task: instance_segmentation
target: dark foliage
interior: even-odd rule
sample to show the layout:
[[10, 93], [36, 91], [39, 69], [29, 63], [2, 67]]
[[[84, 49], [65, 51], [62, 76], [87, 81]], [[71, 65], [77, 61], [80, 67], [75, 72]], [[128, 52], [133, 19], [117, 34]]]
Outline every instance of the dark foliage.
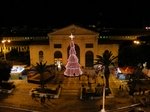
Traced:
[[12, 69], [12, 64], [7, 61], [3, 60], [0, 60], [0, 72], [1, 70], [0, 77], [0, 83], [3, 81], [8, 81], [10, 77], [11, 67]]
[[[148, 62], [149, 65], [150, 61], [150, 53], [149, 51], [150, 45], [138, 45], [128, 44], [126, 45], [120, 45], [118, 57], [119, 66], [136, 66], [140, 63]], [[148, 66], [149, 67], [150, 69], [150, 66]]]
[[9, 90], [13, 88], [15, 88], [15, 86], [13, 82], [2, 82], [0, 86], [1, 86], [1, 88]]
[[110, 65], [114, 65], [114, 62], [117, 57], [118, 59], [118, 56], [113, 56], [112, 52], [108, 50], [105, 50], [102, 55], [103, 56], [97, 55], [97, 59], [95, 59], [96, 61], [95, 65], [98, 65], [99, 64], [103, 66], [104, 68], [104, 74], [106, 82], [106, 88], [109, 88], [109, 78], [110, 72], [109, 67]]
[[8, 53], [7, 54], [7, 59], [11, 61], [14, 61], [23, 63], [27, 65], [30, 65], [30, 56], [29, 51], [23, 52], [18, 52], [18, 50], [17, 49], [13, 49]]
[[33, 66], [32, 71], [36, 71], [35, 72], [40, 74], [40, 80], [41, 88], [44, 89], [44, 86], [46, 82], [45, 83], [44, 77], [44, 73], [47, 73], [51, 76], [55, 74], [55, 65], [47, 65], [47, 62], [44, 63], [40, 62], [35, 64], [37, 65], [35, 66]]

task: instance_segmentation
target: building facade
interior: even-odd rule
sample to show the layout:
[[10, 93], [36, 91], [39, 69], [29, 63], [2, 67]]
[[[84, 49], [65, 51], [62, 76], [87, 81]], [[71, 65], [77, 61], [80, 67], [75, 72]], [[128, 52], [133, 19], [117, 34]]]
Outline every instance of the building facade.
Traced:
[[[102, 54], [105, 50], [109, 50], [113, 53], [114, 57], [118, 55], [119, 45], [121, 44], [117, 41], [123, 40], [124, 41], [132, 41], [137, 39], [137, 37], [141, 36], [140, 34], [116, 35], [108, 35], [98, 34], [100, 33], [78, 26], [73, 24], [63, 28], [59, 29], [58, 29], [47, 34], [47, 36], [37, 37], [30, 37], [32, 36], [26, 37], [3, 37], [3, 39], [8, 40], [8, 39], [12, 41], [14, 43], [12, 44], [8, 44], [5, 49], [8, 53], [12, 48], [18, 49], [18, 51], [29, 51], [30, 53], [30, 63], [34, 65], [38, 62], [47, 62], [47, 64], [53, 64], [60, 63], [64, 65], [67, 63], [69, 48], [70, 40], [69, 35], [70, 37], [71, 33], [75, 36], [74, 40], [75, 46], [75, 50], [76, 50], [80, 65], [86, 67], [92, 67], [94, 63], [94, 59], [96, 59], [96, 55], [102, 55]], [[3, 52], [4, 48], [4, 47], [2, 43], [0, 47], [1, 52]]]
[[[112, 51], [113, 55], [117, 55], [119, 46], [118, 44], [98, 44], [99, 34], [99, 33], [86, 29], [85, 28], [74, 25], [71, 25], [64, 28], [60, 29], [59, 29], [56, 31], [48, 33], [49, 40], [49, 44], [47, 45], [30, 45], [30, 58], [32, 64], [34, 64], [42, 59], [45, 63], [46, 61], [50, 64], [60, 62], [65, 65], [67, 63], [69, 47], [70, 40], [69, 35], [70, 37], [71, 33], [75, 36], [74, 40], [75, 46], [75, 50], [76, 50], [80, 65], [86, 67], [92, 67], [94, 63], [94, 59], [96, 59], [96, 55], [100, 55], [107, 49], [111, 51]], [[42, 56], [40, 54], [41, 52]]]

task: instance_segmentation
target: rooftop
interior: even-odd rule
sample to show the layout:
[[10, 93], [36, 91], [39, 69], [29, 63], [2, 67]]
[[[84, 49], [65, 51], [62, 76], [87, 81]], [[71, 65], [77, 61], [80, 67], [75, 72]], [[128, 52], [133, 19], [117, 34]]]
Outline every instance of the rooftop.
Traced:
[[[47, 33], [53, 32], [59, 29], [61, 29], [59, 28], [47, 26], [40, 27], [34, 26], [34, 27], [23, 25], [25, 26], [19, 26], [5, 27], [7, 26], [3, 27], [0, 27], [0, 36], [2, 40], [2, 37], [35, 37], [46, 36], [49, 34]], [[128, 29], [118, 28], [97, 28], [95, 27], [83, 26], [82, 25], [80, 26], [88, 29], [99, 33], [101, 37], [102, 36], [137, 36], [141, 38], [139, 39], [145, 38], [143, 39], [149, 40], [148, 36], [150, 36], [150, 30], [148, 29], [132, 29], [126, 28]], [[62, 28], [65, 27], [64, 25], [63, 27], [60, 28]]]

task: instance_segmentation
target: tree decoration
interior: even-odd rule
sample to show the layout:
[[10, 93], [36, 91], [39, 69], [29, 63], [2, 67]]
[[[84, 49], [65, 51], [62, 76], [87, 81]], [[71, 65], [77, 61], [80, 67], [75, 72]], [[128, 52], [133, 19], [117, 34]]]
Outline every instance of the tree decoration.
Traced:
[[74, 40], [74, 36], [72, 34], [69, 36], [71, 39], [70, 46], [69, 55], [66, 66], [65, 65], [66, 69], [66, 71], [65, 69], [64, 75], [67, 76], [71, 77], [78, 76], [82, 75], [82, 70], [81, 72], [80, 64], [78, 62], [78, 57], [76, 56], [76, 52], [74, 43], [73, 38]]

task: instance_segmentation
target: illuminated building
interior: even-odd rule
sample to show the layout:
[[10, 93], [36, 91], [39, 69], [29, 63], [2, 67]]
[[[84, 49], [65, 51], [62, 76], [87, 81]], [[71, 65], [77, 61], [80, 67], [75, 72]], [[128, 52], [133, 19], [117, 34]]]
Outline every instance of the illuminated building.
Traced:
[[[138, 39], [136, 38], [142, 35], [138, 33], [135, 33], [121, 34], [123, 32], [119, 31], [114, 33], [116, 34], [105, 34], [105, 32], [101, 32], [99, 33], [73, 24], [66, 27], [49, 32], [46, 36], [30, 36], [26, 37], [22, 36], [18, 37], [3, 37], [3, 39], [8, 39], [12, 41], [12, 43], [16, 43], [15, 44], [11, 44], [7, 46], [6, 50], [10, 50], [13, 48], [17, 48], [19, 52], [20, 51], [24, 51], [29, 50], [30, 52], [30, 62], [31, 64], [35, 64], [40, 61], [46, 62], [46, 60], [48, 64], [56, 64], [58, 60], [61, 63], [65, 65], [67, 62], [69, 47], [70, 40], [69, 35], [72, 33], [76, 38], [74, 39], [76, 52], [77, 52], [77, 56], [79, 60], [80, 65], [86, 67], [92, 67], [94, 62], [92, 60], [96, 59], [96, 55], [100, 55], [107, 49], [111, 51], [112, 51], [113, 55], [116, 56], [118, 55], [118, 51], [120, 43], [120, 42], [124, 41], [129, 42], [127, 41], [132, 41]], [[2, 50], [2, 45], [1, 47], [1, 52]]]

